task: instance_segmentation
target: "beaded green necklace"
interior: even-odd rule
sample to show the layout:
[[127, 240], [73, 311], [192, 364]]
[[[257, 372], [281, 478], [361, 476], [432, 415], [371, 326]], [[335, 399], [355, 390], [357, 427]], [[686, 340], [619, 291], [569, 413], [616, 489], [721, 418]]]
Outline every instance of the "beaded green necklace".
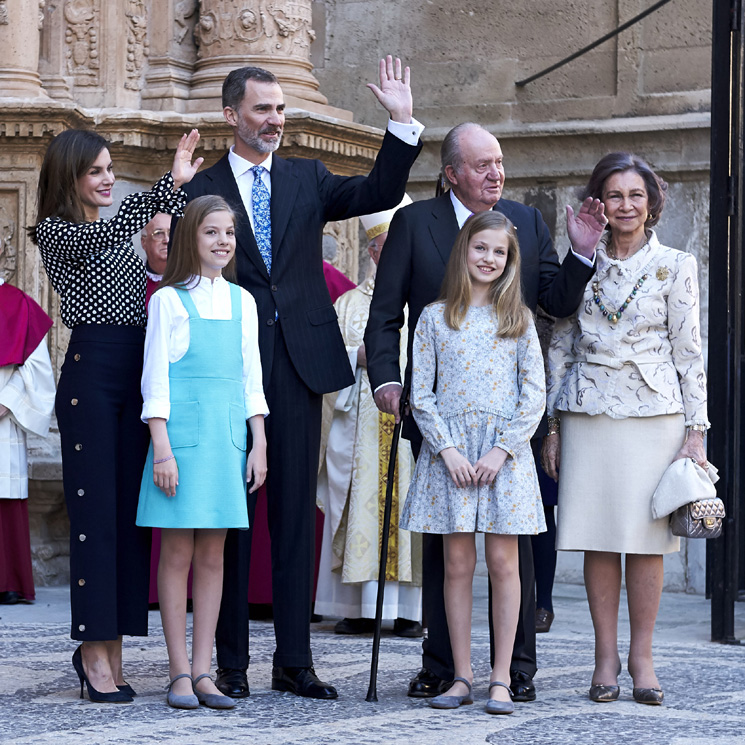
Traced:
[[622, 305], [615, 311], [609, 309], [603, 304], [599, 295], [600, 284], [598, 280], [593, 281], [592, 285], [594, 302], [605, 317], [614, 324], [617, 324], [623, 313], [632, 301], [641, 287], [648, 278], [650, 274], [644, 273], [636, 282], [630, 294]]

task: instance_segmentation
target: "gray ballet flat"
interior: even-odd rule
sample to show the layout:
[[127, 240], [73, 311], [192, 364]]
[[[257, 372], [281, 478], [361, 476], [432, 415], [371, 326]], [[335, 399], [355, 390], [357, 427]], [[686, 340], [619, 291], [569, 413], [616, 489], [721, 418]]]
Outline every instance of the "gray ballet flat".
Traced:
[[178, 695], [172, 692], [172, 687], [174, 682], [182, 678], [189, 678], [191, 681], [191, 675], [184, 673], [174, 677], [167, 687], [167, 704], [173, 708], [180, 709], [198, 709], [199, 703], [197, 696], [192, 694], [186, 695]]
[[462, 705], [473, 704], [472, 689], [472, 685], [469, 681], [462, 677], [455, 677], [453, 682], [462, 682], [468, 687], [468, 692], [465, 696], [447, 695], [439, 695], [429, 700], [429, 704], [432, 708], [439, 709], [456, 709]]
[[204, 678], [211, 678], [210, 673], [205, 673], [198, 676], [193, 682], [193, 690], [198, 703], [212, 709], [233, 709], [235, 706], [235, 701], [231, 698], [222, 694], [204, 693], [200, 692], [196, 687], [197, 683]]
[[[485, 711], [490, 714], [510, 714], [514, 712], [514, 704], [512, 700], [506, 702], [495, 700], [490, 698], [485, 705]], [[508, 685], [500, 681], [495, 681], [490, 683], [489, 688], [489, 693], [493, 687], [498, 686], [504, 687], [509, 693], [510, 689]]]

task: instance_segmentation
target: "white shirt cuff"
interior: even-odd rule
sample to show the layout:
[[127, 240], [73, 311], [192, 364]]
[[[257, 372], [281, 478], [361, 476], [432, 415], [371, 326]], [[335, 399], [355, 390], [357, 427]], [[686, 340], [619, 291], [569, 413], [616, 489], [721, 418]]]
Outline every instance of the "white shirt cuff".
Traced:
[[572, 248], [570, 244], [570, 250], [573, 255], [580, 261], [584, 264], [589, 267], [593, 267], [595, 260], [596, 256], [596, 252], [593, 250], [592, 258], [588, 258], [574, 251], [573, 246]]
[[412, 117], [411, 122], [406, 124], [389, 120], [387, 128], [390, 133], [407, 144], [413, 146], [417, 145], [424, 128], [422, 124]]
[[146, 422], [151, 418], [161, 418], [168, 421], [170, 414], [170, 402], [158, 401], [160, 400], [155, 399], [144, 402], [141, 417], [142, 421]]
[[402, 388], [403, 387], [401, 383], [397, 381], [392, 381], [379, 385], [373, 392], [374, 394], [384, 387], [390, 385], [396, 385]]

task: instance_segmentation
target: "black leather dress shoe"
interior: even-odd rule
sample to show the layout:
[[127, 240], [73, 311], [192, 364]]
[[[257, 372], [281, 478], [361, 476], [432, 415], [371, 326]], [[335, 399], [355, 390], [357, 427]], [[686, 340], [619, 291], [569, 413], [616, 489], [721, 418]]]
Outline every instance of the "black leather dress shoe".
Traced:
[[375, 628], [375, 620], [364, 618], [344, 618], [335, 624], [334, 633], [342, 635], [353, 635], [373, 633]]
[[530, 702], [536, 700], [536, 690], [531, 676], [524, 672], [519, 670], [510, 670], [511, 679], [510, 684], [510, 689], [513, 701], [520, 702]]
[[446, 689], [450, 681], [441, 678], [427, 668], [423, 666], [415, 677], [410, 680], [408, 690], [408, 696], [416, 698], [431, 698], [436, 696]]
[[247, 671], [244, 669], [225, 668], [216, 670], [216, 676], [215, 685], [221, 693], [232, 698], [244, 698], [249, 696], [250, 692], [247, 677]]
[[394, 620], [393, 630], [393, 634], [399, 637], [406, 638], [419, 638], [423, 637], [423, 628], [420, 622], [407, 619], [399, 618]]
[[332, 685], [320, 681], [312, 667], [303, 668], [291, 667], [273, 667], [272, 674], [272, 690], [291, 692], [302, 697], [329, 700], [338, 698], [338, 693]]

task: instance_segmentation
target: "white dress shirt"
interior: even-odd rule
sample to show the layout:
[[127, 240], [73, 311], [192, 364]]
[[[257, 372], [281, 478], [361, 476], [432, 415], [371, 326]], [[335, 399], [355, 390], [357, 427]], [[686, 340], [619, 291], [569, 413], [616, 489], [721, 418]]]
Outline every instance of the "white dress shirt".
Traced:
[[[188, 351], [190, 338], [189, 315], [173, 286], [156, 290], [150, 302], [145, 345], [142, 384], [143, 408], [141, 417], [143, 421], [156, 417], [168, 420], [170, 412], [169, 377], [169, 364], [179, 361]], [[242, 311], [242, 340], [244, 400], [247, 418], [261, 414], [265, 416], [269, 413], [262, 386], [262, 372], [258, 344], [258, 322], [256, 304], [250, 293], [240, 287]], [[188, 290], [200, 316], [205, 319], [229, 320], [232, 316], [230, 285], [222, 276], [214, 280], [203, 277], [191, 279]]]

